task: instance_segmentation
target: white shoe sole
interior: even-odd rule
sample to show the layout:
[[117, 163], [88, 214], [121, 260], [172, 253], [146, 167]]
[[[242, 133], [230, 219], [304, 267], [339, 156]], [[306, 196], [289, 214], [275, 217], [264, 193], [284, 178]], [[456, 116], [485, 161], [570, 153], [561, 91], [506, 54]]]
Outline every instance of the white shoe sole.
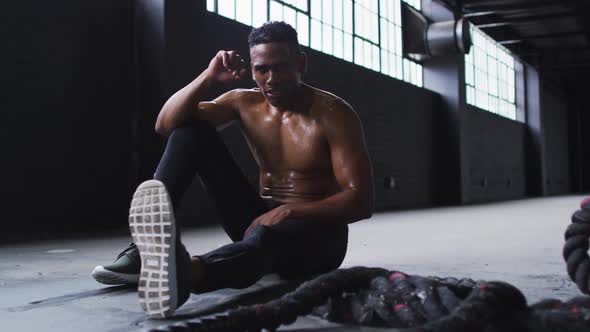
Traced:
[[92, 275], [95, 280], [100, 283], [108, 285], [137, 285], [139, 280], [139, 274], [124, 274], [111, 271], [106, 269], [102, 266], [97, 266], [92, 270]]
[[177, 295], [176, 260], [175, 256], [176, 230], [175, 222], [170, 198], [162, 182], [155, 180], [148, 180], [139, 185], [133, 197], [129, 215], [129, 226], [133, 240], [139, 250], [141, 261], [141, 267], [138, 290], [139, 304], [149, 317], [159, 319], [169, 317], [177, 307], [178, 299]]

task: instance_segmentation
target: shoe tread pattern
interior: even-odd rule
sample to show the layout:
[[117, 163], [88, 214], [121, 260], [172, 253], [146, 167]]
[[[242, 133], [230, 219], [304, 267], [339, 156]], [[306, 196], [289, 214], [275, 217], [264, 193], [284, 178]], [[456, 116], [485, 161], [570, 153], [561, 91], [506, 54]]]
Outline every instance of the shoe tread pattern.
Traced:
[[129, 225], [133, 240], [139, 250], [142, 264], [139, 281], [138, 292], [140, 305], [150, 318], [159, 319], [169, 317], [177, 307], [175, 264], [174, 255], [174, 245], [176, 236], [174, 218], [169, 196], [163, 184], [159, 181], [151, 180], [141, 184], [134, 194], [129, 213]]

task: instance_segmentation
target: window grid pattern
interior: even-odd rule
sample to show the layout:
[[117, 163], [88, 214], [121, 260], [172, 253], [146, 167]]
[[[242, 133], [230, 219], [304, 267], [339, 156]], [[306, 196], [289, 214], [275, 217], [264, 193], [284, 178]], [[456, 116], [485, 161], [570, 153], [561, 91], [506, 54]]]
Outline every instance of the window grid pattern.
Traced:
[[356, 0], [354, 3], [354, 63], [379, 72], [381, 68], [379, 56], [379, 23], [378, 0]]
[[353, 3], [351, 0], [311, 0], [311, 48], [315, 49], [345, 60], [351, 62], [353, 61], [353, 25], [352, 21]]
[[322, 52], [421, 87], [423, 83], [423, 73], [421, 65], [403, 57], [402, 52], [401, 1], [405, 2], [419, 9], [420, 0], [309, 0], [258, 0], [207, 0], [207, 10], [256, 28], [268, 21], [285, 21], [294, 27], [298, 33], [300, 44]]
[[516, 121], [515, 82], [514, 58], [510, 55], [508, 51], [478, 29], [472, 26], [470, 27], [473, 44], [470, 53], [465, 56], [465, 72], [466, 94], [466, 102], [477, 107]]
[[306, 46], [309, 46], [309, 13], [307, 7], [307, 0], [278, 1], [272, 0], [270, 2], [270, 21], [283, 21], [295, 28], [298, 33], [299, 44]]

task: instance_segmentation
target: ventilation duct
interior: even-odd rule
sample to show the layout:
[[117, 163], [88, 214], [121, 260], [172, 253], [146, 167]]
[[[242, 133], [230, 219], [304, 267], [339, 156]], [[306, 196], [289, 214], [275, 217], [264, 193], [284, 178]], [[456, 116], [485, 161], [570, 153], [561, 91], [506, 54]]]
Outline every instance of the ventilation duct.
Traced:
[[421, 61], [426, 60], [432, 57], [465, 54], [469, 53], [470, 48], [472, 44], [469, 29], [469, 23], [462, 18], [456, 20], [436, 22], [431, 22], [418, 11], [404, 3], [402, 6], [402, 23], [404, 28], [402, 33], [403, 51], [404, 55], [417, 61]]
[[434, 22], [429, 25], [427, 31], [426, 36], [428, 51], [429, 54], [433, 56], [455, 54], [468, 54], [471, 46], [471, 41], [468, 23], [462, 18], [455, 21]]

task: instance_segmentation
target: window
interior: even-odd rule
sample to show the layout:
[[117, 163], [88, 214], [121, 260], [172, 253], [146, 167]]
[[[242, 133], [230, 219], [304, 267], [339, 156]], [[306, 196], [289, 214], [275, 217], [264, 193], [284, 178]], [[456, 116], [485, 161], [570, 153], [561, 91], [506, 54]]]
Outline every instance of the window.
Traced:
[[421, 65], [402, 57], [402, 37], [401, 14], [401, 3], [397, 0], [380, 0], [380, 28], [381, 72], [390, 76], [398, 78], [419, 86], [423, 85], [422, 79], [423, 75]]
[[[207, 0], [207, 10], [256, 28], [267, 21], [285, 21], [297, 30], [300, 44], [333, 56], [421, 87], [423, 85], [422, 66], [402, 56], [401, 0]], [[420, 0], [403, 0], [415, 8], [420, 9]]]
[[315, 0], [310, 2], [311, 6], [311, 48], [315, 49], [342, 59], [353, 62], [353, 24], [352, 20], [353, 4], [352, 0]]
[[403, 1], [407, 3], [411, 6], [418, 10], [421, 10], [421, 0], [405, 0]]
[[465, 69], [466, 99], [467, 103], [477, 107], [505, 117], [514, 120], [516, 119], [515, 84], [515, 72], [514, 59], [507, 50], [493, 40], [478, 29], [473, 26], [470, 27], [473, 44], [470, 53], [465, 56]]
[[270, 19], [263, 22], [270, 21], [284, 21], [294, 27], [298, 33], [299, 43], [304, 46], [309, 46], [309, 18], [307, 4], [307, 0], [293, 0], [289, 1], [270, 1]]

